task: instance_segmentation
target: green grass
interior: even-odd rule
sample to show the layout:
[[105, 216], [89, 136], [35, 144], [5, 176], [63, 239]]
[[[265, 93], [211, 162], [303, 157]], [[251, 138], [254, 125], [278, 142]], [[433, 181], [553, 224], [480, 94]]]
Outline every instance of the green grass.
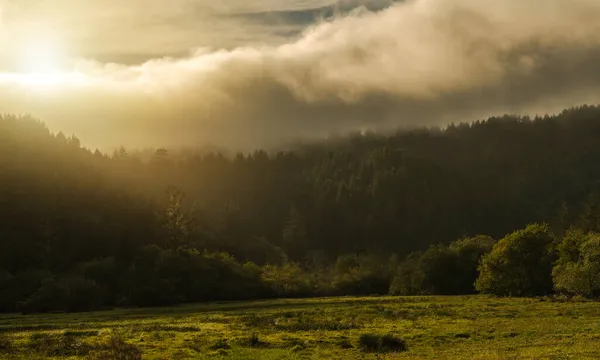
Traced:
[[380, 297], [308, 299], [206, 304], [154, 309], [128, 309], [80, 314], [20, 315], [16, 314], [0, 315], [0, 359], [124, 359], [377, 359], [544, 359], [600, 359], [600, 303], [557, 301], [549, 299], [515, 299], [478, 296], [458, 297]]

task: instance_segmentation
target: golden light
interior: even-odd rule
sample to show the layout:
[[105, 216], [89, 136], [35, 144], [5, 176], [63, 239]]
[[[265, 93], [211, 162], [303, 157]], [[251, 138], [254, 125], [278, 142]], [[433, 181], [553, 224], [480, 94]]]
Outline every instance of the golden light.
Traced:
[[41, 41], [37, 41], [24, 43], [21, 50], [20, 59], [20, 66], [23, 71], [27, 73], [42, 73], [49, 74], [56, 73], [61, 71], [61, 52], [57, 45], [49, 40]]
[[81, 74], [69, 69], [66, 52], [61, 47], [57, 41], [50, 37], [43, 37], [31, 38], [31, 37], [20, 42], [16, 52], [16, 70], [9, 73], [0, 73], [0, 81], [8, 82], [29, 88], [37, 90], [59, 89], [70, 84], [82, 82], [84, 78]]

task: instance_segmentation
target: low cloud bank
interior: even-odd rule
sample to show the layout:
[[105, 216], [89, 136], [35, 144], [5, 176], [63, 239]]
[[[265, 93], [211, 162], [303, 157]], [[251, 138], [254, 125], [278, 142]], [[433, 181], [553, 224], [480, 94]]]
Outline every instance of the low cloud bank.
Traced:
[[236, 149], [277, 146], [296, 139], [311, 139], [331, 134], [367, 129], [383, 131], [396, 128], [465, 121], [505, 112], [544, 113], [583, 103], [598, 103], [600, 98], [600, 3], [595, 0], [506, 0], [501, 2], [476, 0], [418, 0], [397, 3], [384, 10], [373, 12], [363, 9], [307, 29], [296, 41], [280, 46], [242, 47], [231, 50], [199, 50], [188, 57], [155, 59], [136, 66], [81, 61], [77, 66], [80, 76], [64, 80], [61, 85], [32, 86], [6, 76], [0, 78], [0, 112], [28, 112], [48, 123], [52, 129], [78, 134], [87, 145], [105, 148], [122, 144], [129, 146], [169, 146], [214, 144]]

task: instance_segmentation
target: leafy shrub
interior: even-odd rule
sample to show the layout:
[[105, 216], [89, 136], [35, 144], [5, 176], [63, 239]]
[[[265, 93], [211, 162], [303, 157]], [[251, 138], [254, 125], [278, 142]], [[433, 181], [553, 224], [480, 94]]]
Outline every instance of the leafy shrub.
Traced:
[[422, 291], [422, 279], [423, 277], [422, 272], [419, 266], [420, 259], [422, 255], [421, 253], [411, 253], [404, 261], [400, 263], [396, 271], [396, 273], [391, 282], [389, 292], [392, 295], [419, 295]]
[[451, 294], [468, 294], [475, 293], [475, 282], [478, 276], [478, 267], [483, 256], [491, 252], [494, 245], [494, 239], [488, 236], [482, 235], [472, 237], [458, 240], [450, 244], [449, 249], [455, 253], [457, 265], [455, 276], [456, 281], [454, 284], [455, 288], [451, 290]]
[[458, 240], [447, 246], [438, 245], [432, 246], [425, 252], [412, 254], [399, 265], [390, 286], [389, 293], [395, 295], [409, 295], [426, 294], [447, 295], [470, 294], [475, 291], [474, 284], [478, 274], [477, 269], [482, 256], [490, 252], [493, 246], [493, 239], [487, 236], [480, 235], [475, 237]]
[[535, 296], [549, 294], [552, 290], [552, 265], [555, 259], [554, 246], [554, 239], [549, 231], [548, 224], [532, 224], [525, 229], [511, 233], [494, 245], [492, 252], [483, 257], [479, 268], [480, 274], [476, 282], [476, 288], [479, 292], [505, 296]]
[[278, 297], [302, 297], [311, 295], [314, 287], [311, 278], [308, 273], [297, 264], [293, 263], [287, 263], [281, 266], [268, 265], [263, 268], [262, 277], [262, 281], [269, 286]]
[[14, 311], [16, 302], [19, 300], [19, 295], [16, 291], [15, 278], [10, 272], [0, 269], [0, 292], [3, 296], [0, 296], [0, 312], [7, 312]]
[[596, 297], [600, 295], [600, 234], [592, 233], [584, 233], [580, 231], [569, 231], [559, 246], [559, 260], [552, 273], [555, 289], [560, 292], [575, 295], [589, 297]]
[[21, 310], [27, 313], [38, 312], [65, 311], [86, 311], [93, 310], [97, 305], [101, 303], [99, 287], [91, 280], [78, 276], [70, 276], [56, 280], [50, 279], [44, 282], [40, 288], [25, 301], [21, 305]]
[[191, 249], [164, 250], [156, 246], [152, 246], [144, 249], [138, 257], [136, 266], [131, 267], [127, 285], [130, 289], [126, 304], [141, 306], [170, 305], [185, 302], [200, 302], [214, 300], [238, 300], [261, 297], [266, 297], [271, 293], [266, 285], [261, 282], [260, 273], [256, 271], [256, 267], [249, 264], [242, 265], [226, 254], [201, 252]]
[[338, 295], [372, 295], [376, 294], [380, 295], [389, 293], [390, 281], [396, 264], [385, 257], [373, 255], [353, 255], [339, 256], [332, 270], [332, 282], [331, 286], [334, 293]]
[[361, 351], [366, 352], [386, 353], [395, 352], [403, 352], [408, 350], [408, 347], [404, 340], [401, 339], [390, 334], [384, 335], [366, 333], [359, 336], [359, 347]]

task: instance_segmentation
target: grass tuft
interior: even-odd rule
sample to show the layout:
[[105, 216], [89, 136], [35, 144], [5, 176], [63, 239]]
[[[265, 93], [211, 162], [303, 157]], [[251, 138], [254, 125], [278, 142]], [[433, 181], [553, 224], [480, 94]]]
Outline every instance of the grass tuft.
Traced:
[[79, 330], [67, 330], [62, 334], [66, 337], [94, 337], [99, 335], [99, 331], [97, 330], [77, 331]]
[[225, 349], [218, 349], [211, 354], [211, 355], [218, 356], [222, 357], [227, 356], [230, 354], [229, 350]]
[[92, 356], [92, 359], [97, 360], [142, 360], [142, 352], [140, 348], [135, 345], [125, 342], [121, 336], [114, 334], [107, 342], [101, 346], [101, 350]]
[[222, 349], [227, 350], [231, 348], [228, 343], [226, 339], [221, 339], [218, 339], [215, 344], [210, 347], [211, 350], [217, 350]]
[[93, 349], [90, 345], [80, 341], [75, 336], [53, 334], [53, 335], [42, 333], [34, 333], [28, 338], [27, 346], [30, 351], [49, 357], [60, 357], [81, 356], [85, 356]]
[[258, 334], [254, 332], [248, 337], [243, 339], [243, 340], [241, 345], [246, 347], [257, 348], [264, 348], [268, 346], [268, 343], [265, 342], [261, 340]]
[[384, 335], [372, 334], [370, 333], [360, 334], [359, 341], [359, 347], [361, 351], [365, 352], [376, 353], [380, 353], [403, 352], [408, 350], [407, 343], [403, 340], [390, 334]]
[[342, 349], [350, 349], [354, 348], [354, 347], [348, 339], [340, 339], [335, 342], [338, 347]]
[[7, 336], [0, 334], [0, 354], [5, 354], [12, 353], [14, 350], [12, 339]]
[[243, 317], [242, 322], [248, 327], [264, 329], [268, 328], [284, 332], [297, 332], [320, 331], [341, 331], [361, 328], [362, 326], [353, 321], [340, 320], [334, 319], [323, 319], [306, 316], [293, 317], [293, 315], [286, 314], [277, 318], [274, 316], [260, 316], [254, 315]]
[[302, 345], [298, 345], [300, 344], [296, 345], [290, 350], [293, 352], [299, 352], [304, 350], [306, 348]]

